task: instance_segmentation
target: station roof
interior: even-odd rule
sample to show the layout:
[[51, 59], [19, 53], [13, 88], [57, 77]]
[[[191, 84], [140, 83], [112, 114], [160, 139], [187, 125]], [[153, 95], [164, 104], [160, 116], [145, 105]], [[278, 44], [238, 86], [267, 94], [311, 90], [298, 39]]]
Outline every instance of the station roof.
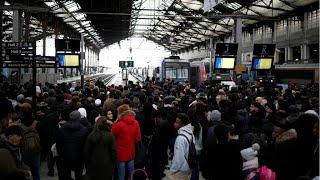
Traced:
[[243, 26], [248, 27], [259, 22], [272, 22], [284, 16], [290, 15], [293, 16], [303, 8], [307, 6], [319, 7], [319, 0], [225, 0], [220, 3], [206, 12], [202, 10], [197, 11], [189, 9], [181, 3], [181, 0], [101, 0], [97, 1], [91, 0], [34, 0], [30, 1], [22, 0], [6, 0], [1, 9], [3, 10], [3, 41], [10, 41], [12, 38], [12, 9], [20, 9], [26, 12], [23, 16], [31, 15], [30, 22], [30, 39], [39, 39], [43, 38], [43, 26], [44, 22], [47, 24], [46, 35], [62, 34], [70, 38], [79, 38], [81, 33], [84, 35], [86, 43], [98, 50], [131, 36], [142, 36], [172, 51], [177, 51], [189, 47], [213, 37], [222, 37], [232, 33], [235, 18], [239, 17], [243, 19]]
[[212, 37], [219, 37], [232, 33], [234, 22], [234, 18], [238, 17], [243, 19], [243, 28], [259, 22], [271, 22], [279, 19], [285, 15], [292, 15], [292, 13], [296, 13], [302, 8], [311, 4], [318, 8], [319, 4], [318, 0], [231, 0], [223, 1], [206, 12], [202, 10], [197, 11], [189, 9], [182, 4], [180, 0], [159, 0], [159, 2], [150, 5], [151, 0], [138, 0], [142, 2], [141, 9], [138, 16], [132, 18], [139, 22], [133, 27], [134, 35], [140, 35], [161, 45], [172, 51], [177, 51], [204, 41]]
[[[41, 39], [43, 36], [43, 27], [42, 29], [43, 21], [47, 23], [46, 35], [61, 34], [71, 38], [80, 38], [81, 32], [84, 36], [86, 43], [98, 50], [104, 47], [119, 41], [125, 38], [129, 37], [130, 17], [132, 5], [132, 0], [101, 0], [97, 1], [79, 0], [36, 0], [32, 1], [18, 0], [7, 0], [2, 7], [4, 16], [3, 27], [3, 41], [10, 41], [12, 38], [12, 32], [13, 10], [21, 10], [24, 12], [21, 16], [25, 17], [27, 13], [31, 14], [30, 25], [30, 39]], [[122, 16], [121, 13], [127, 13], [127, 16]]]

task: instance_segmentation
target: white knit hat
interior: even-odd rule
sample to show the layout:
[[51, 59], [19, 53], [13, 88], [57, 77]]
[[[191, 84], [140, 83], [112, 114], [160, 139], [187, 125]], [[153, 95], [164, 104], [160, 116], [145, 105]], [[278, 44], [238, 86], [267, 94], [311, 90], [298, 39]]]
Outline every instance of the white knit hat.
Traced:
[[246, 149], [241, 150], [240, 152], [244, 160], [245, 159], [247, 161], [249, 161], [253, 159], [258, 155], [258, 151], [260, 148], [259, 144], [256, 143], [252, 145], [253, 146]]
[[81, 118], [86, 118], [87, 117], [87, 113], [85, 109], [83, 108], [79, 108], [78, 111], [80, 112], [81, 116]]
[[319, 117], [318, 113], [316, 111], [312, 110], [308, 110], [303, 113], [307, 114], [311, 114], [316, 116]]
[[95, 101], [95, 105], [98, 106], [102, 105], [101, 104], [101, 100], [100, 99], [96, 99]]

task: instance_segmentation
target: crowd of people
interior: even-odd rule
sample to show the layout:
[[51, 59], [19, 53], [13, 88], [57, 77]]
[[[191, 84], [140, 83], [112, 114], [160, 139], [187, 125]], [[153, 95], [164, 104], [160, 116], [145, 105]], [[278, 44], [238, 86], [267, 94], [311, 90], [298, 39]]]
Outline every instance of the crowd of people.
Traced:
[[[186, 82], [182, 83], [169, 80], [161, 81], [153, 78], [141, 84], [130, 82], [128, 86], [107, 86], [99, 80], [95, 82], [86, 82], [83, 88], [79, 83], [74, 87], [69, 83], [55, 84], [37, 84], [37, 99], [32, 99], [32, 81], [23, 85], [11, 84], [4, 82], [0, 84], [0, 179], [40, 179], [40, 165], [48, 167], [48, 176], [58, 176], [59, 180], [83, 179], [96, 180], [152, 179], [159, 180], [166, 176], [173, 180], [199, 180], [200, 176], [208, 180], [254, 180], [264, 178], [271, 180], [276, 179], [281, 180], [312, 179], [319, 176], [319, 84], [297, 85], [290, 84], [287, 89], [271, 85], [263, 85], [256, 83], [252, 85], [246, 84], [230, 87], [206, 82], [197, 87]], [[32, 100], [36, 100], [36, 107], [32, 106]]]

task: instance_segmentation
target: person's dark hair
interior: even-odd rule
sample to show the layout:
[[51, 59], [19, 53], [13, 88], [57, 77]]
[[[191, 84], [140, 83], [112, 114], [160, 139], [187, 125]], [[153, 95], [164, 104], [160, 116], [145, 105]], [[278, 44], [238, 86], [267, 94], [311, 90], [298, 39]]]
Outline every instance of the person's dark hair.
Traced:
[[152, 118], [161, 118], [161, 114], [159, 110], [156, 110], [152, 112]]
[[11, 135], [14, 135], [23, 136], [23, 130], [20, 126], [16, 125], [12, 125], [14, 126], [9, 126], [5, 131], [5, 136], [7, 137]]
[[109, 129], [109, 127], [107, 123], [107, 119], [106, 116], [100, 116], [97, 120], [94, 126], [94, 131], [98, 132], [99, 131], [108, 131]]
[[21, 113], [20, 117], [22, 124], [28, 127], [32, 125], [34, 121], [32, 116], [32, 112], [24, 112], [22, 113]]
[[[201, 117], [201, 113], [197, 113], [196, 108], [196, 106], [193, 106], [190, 108], [189, 109], [187, 113], [189, 118], [190, 117], [191, 124], [194, 128], [194, 134], [196, 138], [199, 138], [200, 133], [201, 129], [200, 125], [198, 121], [198, 117], [199, 118]], [[199, 104], [201, 103], [196, 103]]]
[[296, 122], [295, 127], [296, 130], [298, 134], [298, 140], [303, 143], [306, 144], [308, 143], [311, 144], [313, 143], [313, 132], [314, 124], [318, 122], [319, 122], [319, 118], [316, 116], [312, 114], [303, 114], [301, 115], [300, 115]]
[[126, 104], [130, 105], [131, 103], [130, 99], [126, 98], [122, 100], [123, 105], [124, 104]]
[[178, 117], [180, 119], [183, 126], [184, 126], [190, 123], [189, 116], [188, 118], [187, 114], [183, 113], [178, 113], [177, 115], [177, 119]]
[[229, 129], [226, 125], [222, 124], [221, 124], [217, 126], [216, 126], [214, 130], [214, 134], [215, 133], [219, 144], [224, 144], [228, 142], [228, 137]]
[[148, 177], [146, 173], [143, 169], [137, 169], [133, 172], [132, 176], [132, 180], [144, 180], [148, 179]]

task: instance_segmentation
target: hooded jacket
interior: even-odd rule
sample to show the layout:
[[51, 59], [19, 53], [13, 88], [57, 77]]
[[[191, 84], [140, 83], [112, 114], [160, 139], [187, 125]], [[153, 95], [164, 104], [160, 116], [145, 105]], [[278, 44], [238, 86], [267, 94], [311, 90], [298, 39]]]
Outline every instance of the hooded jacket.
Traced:
[[117, 116], [119, 116], [117, 121], [113, 124], [111, 131], [115, 138], [118, 161], [127, 161], [134, 160], [135, 158], [135, 144], [141, 140], [140, 126], [137, 120], [135, 120], [135, 114], [132, 110], [127, 110]]
[[[175, 142], [174, 147], [174, 154], [171, 167], [170, 170], [171, 172], [175, 173], [179, 171], [182, 172], [190, 172], [191, 170], [189, 167], [187, 160], [188, 155], [189, 151], [189, 145], [188, 141], [184, 136], [180, 135], [178, 135]], [[189, 138], [189, 142], [191, 142], [191, 140], [195, 141], [195, 138], [194, 138], [191, 124], [189, 124], [182, 127], [178, 130], [178, 134], [182, 134]]]
[[297, 134], [296, 130], [292, 129], [289, 129], [277, 137], [275, 141], [275, 170], [277, 174], [277, 179], [281, 180], [292, 179], [296, 179], [297, 177], [297, 172], [298, 163], [297, 157], [299, 156], [297, 150]]
[[93, 131], [88, 137], [86, 141], [86, 145], [84, 151], [86, 167], [86, 173], [88, 178], [85, 180], [112, 180], [112, 179], [114, 172], [114, 164], [116, 160], [116, 152], [114, 143], [114, 138], [110, 132], [103, 131], [97, 132], [98, 131]]
[[56, 143], [58, 154], [61, 155], [64, 160], [71, 161], [82, 161], [83, 157], [82, 151], [84, 148], [85, 143], [87, 135], [88, 135], [88, 128], [84, 127], [80, 122], [80, 120], [70, 120], [65, 123], [58, 131]]
[[11, 179], [10, 176], [16, 173], [25, 174], [25, 172], [29, 170], [29, 166], [28, 168], [22, 161], [21, 155], [19, 147], [14, 145], [7, 140], [6, 137], [2, 136], [0, 138], [0, 177], [4, 178], [5, 179]]

